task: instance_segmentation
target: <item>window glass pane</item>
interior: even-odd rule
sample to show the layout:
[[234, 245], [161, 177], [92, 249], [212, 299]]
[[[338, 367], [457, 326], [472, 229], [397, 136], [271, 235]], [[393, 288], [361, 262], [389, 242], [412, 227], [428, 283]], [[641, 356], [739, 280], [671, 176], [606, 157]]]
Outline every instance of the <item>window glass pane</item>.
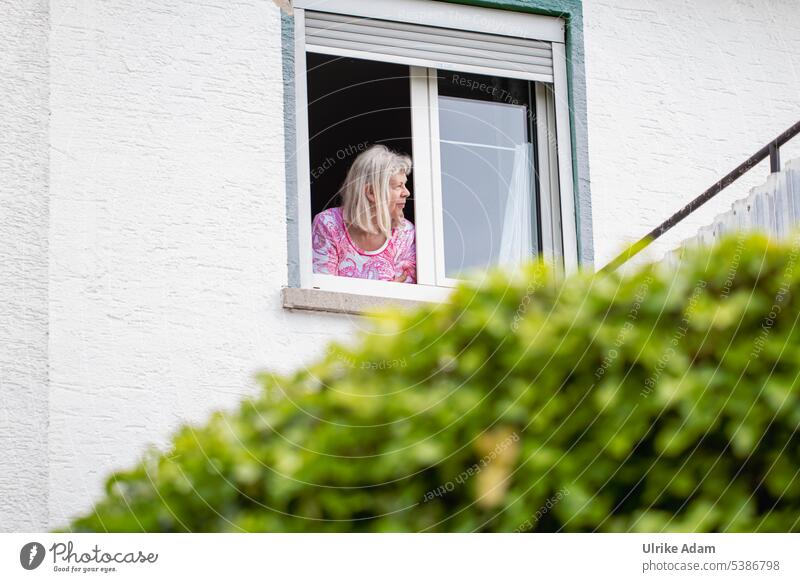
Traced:
[[512, 105], [454, 97], [440, 96], [440, 136], [442, 140], [457, 142], [476, 143], [508, 148], [527, 141], [526, 122], [526, 106]]
[[534, 162], [530, 125], [532, 119], [530, 89], [527, 82], [471, 75], [456, 74], [444, 75], [440, 73], [438, 101], [445, 275], [454, 278], [468, 269], [501, 265], [512, 267], [535, 255], [539, 248], [534, 180]]

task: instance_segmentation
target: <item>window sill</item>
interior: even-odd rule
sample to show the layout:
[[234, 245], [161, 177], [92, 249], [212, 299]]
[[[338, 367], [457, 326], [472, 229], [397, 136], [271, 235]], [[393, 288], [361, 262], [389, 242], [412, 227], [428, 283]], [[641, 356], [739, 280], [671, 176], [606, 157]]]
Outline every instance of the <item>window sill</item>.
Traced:
[[300, 288], [284, 287], [282, 291], [282, 301], [284, 309], [318, 312], [337, 313], [355, 315], [364, 315], [366, 311], [378, 308], [391, 306], [406, 309], [412, 309], [441, 302], [436, 299], [404, 299], [328, 290], [313, 288]]

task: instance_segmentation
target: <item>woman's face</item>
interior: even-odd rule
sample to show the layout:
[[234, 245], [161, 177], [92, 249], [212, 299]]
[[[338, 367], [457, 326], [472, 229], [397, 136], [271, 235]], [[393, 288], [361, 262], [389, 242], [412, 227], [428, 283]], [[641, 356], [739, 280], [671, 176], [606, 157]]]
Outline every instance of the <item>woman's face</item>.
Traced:
[[406, 188], [407, 178], [406, 173], [398, 173], [391, 177], [389, 183], [389, 206], [393, 221], [398, 221], [404, 216], [403, 211], [407, 199], [411, 192]]

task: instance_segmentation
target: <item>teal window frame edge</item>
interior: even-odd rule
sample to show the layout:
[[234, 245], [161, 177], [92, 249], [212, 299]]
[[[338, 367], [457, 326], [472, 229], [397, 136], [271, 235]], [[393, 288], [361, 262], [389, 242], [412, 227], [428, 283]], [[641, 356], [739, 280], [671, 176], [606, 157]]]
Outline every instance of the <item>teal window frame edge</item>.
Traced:
[[[435, 1], [538, 14], [563, 18], [566, 23], [566, 44], [570, 131], [571, 138], [578, 258], [581, 268], [592, 268], [594, 260], [592, 210], [589, 173], [586, 88], [585, 77], [582, 5], [581, 0], [430, 0]], [[284, 101], [284, 130], [287, 238], [288, 286], [300, 287], [300, 258], [297, 243], [299, 226], [298, 222], [296, 145], [294, 42], [294, 20], [292, 16], [281, 12], [281, 40]]]

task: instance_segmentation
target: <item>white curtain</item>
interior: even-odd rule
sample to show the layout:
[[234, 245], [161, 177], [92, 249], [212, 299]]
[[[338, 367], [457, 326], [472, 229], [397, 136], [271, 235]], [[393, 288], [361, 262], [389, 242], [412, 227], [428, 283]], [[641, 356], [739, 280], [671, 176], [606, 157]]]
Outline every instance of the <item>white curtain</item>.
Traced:
[[531, 258], [533, 242], [532, 215], [532, 201], [533, 193], [531, 176], [532, 158], [531, 144], [526, 143], [515, 146], [513, 169], [509, 187], [509, 191], [502, 228], [502, 232], [498, 262], [503, 267], [513, 269]]

